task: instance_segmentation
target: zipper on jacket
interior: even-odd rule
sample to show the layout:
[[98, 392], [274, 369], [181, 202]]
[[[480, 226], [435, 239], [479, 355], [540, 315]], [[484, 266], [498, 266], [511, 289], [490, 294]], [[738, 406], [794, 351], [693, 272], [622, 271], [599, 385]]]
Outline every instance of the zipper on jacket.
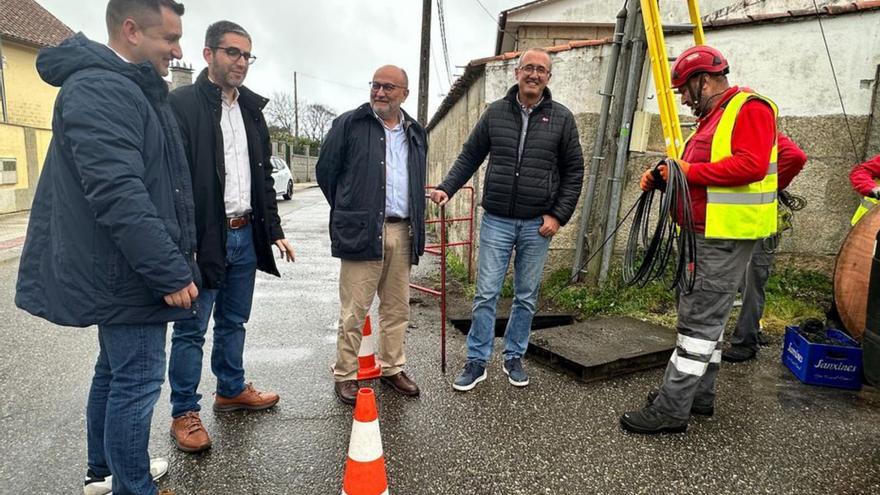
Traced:
[[[525, 150], [525, 143], [532, 116], [537, 107], [533, 108], [533, 110], [528, 116], [525, 123], [523, 122], [522, 115], [522, 108], [517, 105], [519, 104], [514, 104], [515, 109], [517, 116], [521, 123], [517, 151], [518, 155], [516, 165], [514, 170], [515, 174], [512, 188], [512, 192], [509, 207], [509, 217], [514, 219], [515, 204], [518, 188], [518, 182], [522, 160]], [[522, 143], [522, 153], [519, 152], [519, 144]]]

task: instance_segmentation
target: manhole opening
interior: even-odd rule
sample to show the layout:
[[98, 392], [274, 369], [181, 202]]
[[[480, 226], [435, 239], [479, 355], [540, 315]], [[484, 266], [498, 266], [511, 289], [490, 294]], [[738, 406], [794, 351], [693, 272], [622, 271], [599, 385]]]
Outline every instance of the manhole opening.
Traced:
[[[552, 314], [550, 315], [536, 315], [533, 319], [531, 329], [532, 331], [561, 326], [575, 324], [574, 314]], [[472, 320], [471, 318], [450, 318], [451, 324], [463, 334], [468, 335]], [[507, 317], [497, 317], [495, 323], [495, 337], [503, 337], [509, 318]]]

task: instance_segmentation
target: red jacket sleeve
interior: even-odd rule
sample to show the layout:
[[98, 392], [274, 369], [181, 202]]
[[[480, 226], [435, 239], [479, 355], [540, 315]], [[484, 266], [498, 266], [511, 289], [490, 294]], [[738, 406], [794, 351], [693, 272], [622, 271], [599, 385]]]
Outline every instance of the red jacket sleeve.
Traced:
[[688, 173], [688, 182], [704, 186], [715, 186], [732, 187], [744, 185], [759, 181], [766, 175], [770, 155], [777, 131], [775, 119], [772, 109], [765, 103], [759, 100], [750, 100], [743, 105], [737, 118], [733, 132], [731, 146], [732, 156], [715, 162], [691, 163]]
[[874, 178], [880, 178], [880, 154], [870, 160], [864, 163], [855, 166], [850, 173], [849, 177], [853, 188], [862, 196], [868, 196], [877, 185]]
[[781, 191], [787, 188], [791, 182], [801, 171], [807, 160], [806, 154], [788, 136], [778, 132], [777, 143], [778, 154], [777, 158], [778, 168], [778, 190]]

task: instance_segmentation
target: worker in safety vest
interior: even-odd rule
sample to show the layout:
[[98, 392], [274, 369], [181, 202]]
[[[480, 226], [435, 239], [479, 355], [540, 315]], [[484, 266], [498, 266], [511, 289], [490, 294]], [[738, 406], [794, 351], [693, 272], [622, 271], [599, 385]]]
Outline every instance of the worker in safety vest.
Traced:
[[880, 154], [870, 160], [864, 163], [855, 166], [850, 173], [850, 181], [854, 190], [858, 192], [862, 197], [860, 205], [851, 220], [853, 227], [880, 199], [880, 185], [878, 185], [878, 179], [880, 179]]
[[[734, 302], [735, 294], [756, 243], [777, 232], [777, 147], [776, 106], [772, 101], [750, 90], [729, 85], [726, 75], [729, 71], [729, 63], [717, 49], [704, 45], [686, 49], [676, 60], [672, 68], [672, 86], [698, 119], [696, 129], [686, 142], [682, 156], [674, 158], [688, 182], [696, 243], [695, 283], [692, 292], [682, 292], [678, 305], [678, 339], [660, 388], [648, 393], [648, 404], [640, 410], [624, 413], [620, 420], [622, 428], [633, 432], [649, 434], [686, 431], [691, 413], [710, 415], [714, 412], [715, 384], [721, 359], [721, 339]], [[649, 169], [641, 176], [640, 187], [647, 191], [658, 185]], [[667, 165], [659, 165], [659, 173], [665, 180], [669, 173]]]
[[[750, 360], [756, 357], [760, 342], [761, 324], [765, 301], [765, 291], [775, 256], [775, 251], [781, 233], [788, 228], [791, 228], [790, 211], [786, 206], [780, 204], [777, 219], [777, 234], [756, 243], [746, 271], [742, 288], [743, 303], [727, 348], [722, 353], [722, 360], [729, 362], [741, 362]], [[779, 133], [777, 137], [778, 155], [778, 191], [784, 191], [795, 177], [799, 174], [807, 160], [805, 153], [786, 135]]]

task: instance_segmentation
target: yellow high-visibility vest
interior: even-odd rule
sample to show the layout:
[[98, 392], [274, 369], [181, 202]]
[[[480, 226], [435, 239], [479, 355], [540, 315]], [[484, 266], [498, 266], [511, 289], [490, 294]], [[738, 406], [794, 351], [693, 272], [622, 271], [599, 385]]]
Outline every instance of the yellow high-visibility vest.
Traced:
[[[774, 144], [769, 158], [768, 169], [763, 179], [743, 186], [731, 187], [708, 186], [707, 191], [705, 238], [746, 240], [767, 238], [777, 232], [777, 144], [774, 136]], [[777, 106], [769, 99], [756, 93], [740, 91], [728, 101], [714, 134], [711, 146], [711, 162], [716, 162], [732, 156], [732, 138], [736, 119], [743, 105], [751, 99], [759, 99], [769, 104], [773, 111], [774, 117], [778, 116]]]
[[851, 225], [853, 226], [869, 211], [878, 203], [878, 200], [867, 196], [861, 198], [860, 204], [856, 211], [851, 220]]

